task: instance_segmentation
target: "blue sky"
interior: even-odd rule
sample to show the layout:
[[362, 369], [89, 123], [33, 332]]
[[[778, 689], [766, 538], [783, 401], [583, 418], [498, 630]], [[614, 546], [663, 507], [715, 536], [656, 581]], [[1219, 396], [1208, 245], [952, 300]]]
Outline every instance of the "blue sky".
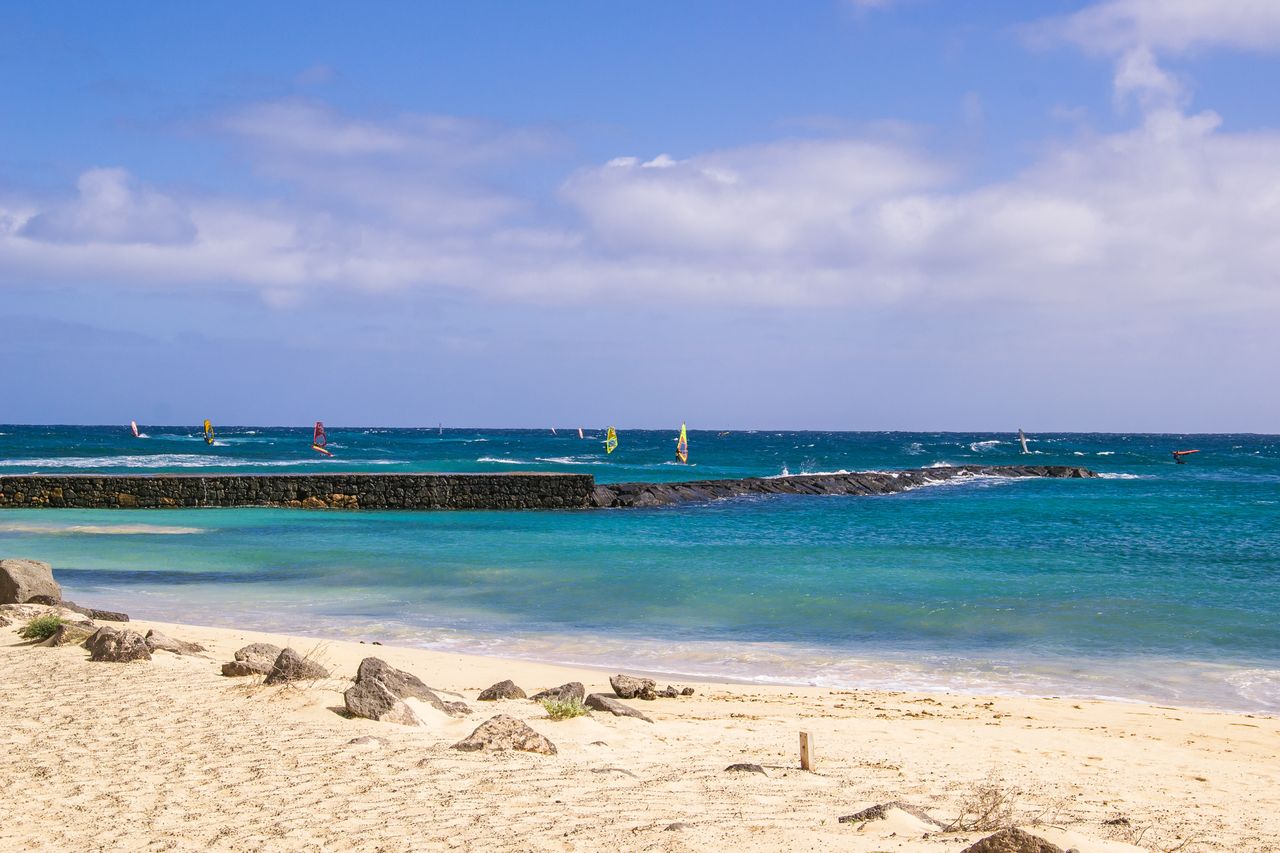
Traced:
[[700, 426], [706, 428], [1199, 430], [1280, 432], [1280, 398], [1273, 394], [1280, 279], [1280, 4], [1253, 0], [946, 3], [942, 0], [817, 0], [807, 3], [488, 3], [153, 5], [6, 3], [0, 23], [0, 422], [167, 422], [384, 424]]

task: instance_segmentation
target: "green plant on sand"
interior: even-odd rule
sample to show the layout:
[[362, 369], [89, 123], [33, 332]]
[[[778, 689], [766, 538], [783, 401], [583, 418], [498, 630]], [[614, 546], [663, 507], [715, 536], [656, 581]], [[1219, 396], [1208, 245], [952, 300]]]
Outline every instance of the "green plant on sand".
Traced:
[[552, 699], [545, 699], [541, 703], [551, 720], [563, 720], [578, 717], [589, 713], [589, 709], [577, 698], [571, 698], [566, 700]]
[[50, 613], [32, 618], [19, 632], [19, 636], [24, 639], [42, 641], [50, 638], [65, 621], [56, 614]]

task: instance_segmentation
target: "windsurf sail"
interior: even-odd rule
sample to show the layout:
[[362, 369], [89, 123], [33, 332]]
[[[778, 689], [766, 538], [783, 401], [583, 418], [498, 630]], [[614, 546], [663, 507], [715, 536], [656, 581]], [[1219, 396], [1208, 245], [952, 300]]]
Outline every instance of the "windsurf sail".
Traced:
[[584, 437], [583, 431], [581, 427], [578, 428], [578, 433], [579, 439], [583, 439]]
[[677, 440], [676, 455], [680, 462], [687, 464], [688, 460], [688, 442], [687, 438], [686, 425], [682, 423], [681, 429]]
[[136, 438], [140, 437], [140, 433], [136, 421], [131, 421], [131, 427], [132, 435]]
[[1190, 449], [1188, 450], [1184, 450], [1172, 451], [1173, 458], [1177, 464], [1185, 464], [1183, 457], [1188, 455], [1197, 453], [1201, 451], [1197, 449]]
[[213, 426], [209, 420], [205, 418], [203, 425], [204, 439], [207, 444], [212, 445], [215, 439], [215, 435]]
[[327, 450], [327, 437], [322, 421], [316, 421], [314, 427], [312, 449], [326, 456], [331, 456], [334, 454]]
[[557, 432], [555, 428], [553, 428], [555, 427], [551, 428], [551, 433], [553, 436], [557, 436]]
[[1021, 447], [1021, 454], [1029, 454], [1026, 435], [1020, 427], [1018, 433], [1018, 437]]
[[604, 443], [607, 454], [611, 454], [618, 447], [618, 439], [615, 428], [611, 426], [607, 428], [606, 439]]

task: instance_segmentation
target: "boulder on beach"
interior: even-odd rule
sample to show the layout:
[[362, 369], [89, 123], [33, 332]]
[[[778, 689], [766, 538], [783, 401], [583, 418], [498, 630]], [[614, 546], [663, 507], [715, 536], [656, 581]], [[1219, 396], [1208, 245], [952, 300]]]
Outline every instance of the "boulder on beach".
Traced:
[[466, 738], [451, 747], [463, 751], [502, 751], [515, 750], [550, 755], [558, 753], [556, 747], [545, 737], [521, 721], [507, 715], [501, 714], [493, 717], [480, 725]]
[[525, 691], [516, 685], [512, 680], [508, 679], [494, 684], [480, 693], [477, 701], [494, 701], [502, 699], [523, 699], [527, 698]]
[[178, 655], [192, 655], [205, 651], [204, 647], [198, 644], [177, 640], [153, 629], [148, 631], [144, 638], [148, 647], [152, 652], [159, 651], [165, 651]]
[[423, 723], [420, 717], [406, 702], [399, 698], [383, 683], [373, 678], [366, 678], [344, 692], [344, 702], [347, 712], [353, 716], [384, 722], [415, 726]]
[[394, 667], [379, 658], [367, 657], [360, 662], [355, 680], [357, 684], [368, 679], [377, 680], [387, 687], [393, 695], [400, 699], [414, 698], [425, 702], [435, 709], [453, 717], [460, 717], [470, 714], [471, 710], [465, 703], [458, 701], [444, 701], [438, 694], [443, 692], [429, 686], [412, 674]]
[[118, 629], [107, 627], [101, 627], [82, 644], [90, 651], [90, 661], [113, 662], [129, 662], [137, 660], [151, 660], [151, 653], [143, 636], [138, 632], [128, 629]]
[[984, 838], [964, 849], [961, 853], [1064, 853], [1062, 848], [1043, 839], [1015, 827], [1009, 827]]
[[265, 675], [270, 671], [276, 659], [284, 649], [269, 643], [253, 643], [241, 648], [234, 653], [234, 661], [222, 664], [222, 675], [230, 677], [240, 677], [254, 675]]
[[579, 682], [570, 682], [560, 686], [542, 691], [533, 695], [530, 699], [539, 702], [549, 700], [561, 702], [568, 702], [575, 701], [582, 702], [585, 695], [585, 689], [583, 684]]
[[610, 678], [610, 683], [616, 695], [621, 699], [634, 699], [651, 700], [656, 698], [656, 684], [653, 679], [645, 678], [639, 678], [622, 674], [618, 674]]
[[740, 773], [753, 773], [768, 776], [765, 770], [760, 764], [750, 763], [736, 763], [730, 765], [725, 768], [725, 772]]
[[291, 648], [284, 648], [273, 663], [265, 678], [263, 683], [268, 685], [307, 680], [315, 680], [329, 677], [328, 670], [314, 661], [304, 658]]
[[53, 578], [51, 566], [45, 562], [26, 559], [5, 558], [0, 560], [0, 603], [26, 603], [37, 597], [42, 597], [42, 602], [53, 604], [61, 600], [61, 587]]
[[652, 719], [638, 710], [630, 707], [617, 700], [600, 693], [593, 693], [586, 697], [584, 704], [590, 708], [610, 713], [616, 716], [631, 717], [652, 723]]

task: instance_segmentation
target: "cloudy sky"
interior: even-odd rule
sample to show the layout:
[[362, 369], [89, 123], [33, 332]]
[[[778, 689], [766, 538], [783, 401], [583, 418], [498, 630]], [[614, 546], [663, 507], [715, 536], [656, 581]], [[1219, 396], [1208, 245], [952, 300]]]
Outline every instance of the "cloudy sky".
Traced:
[[503, 426], [603, 424], [721, 428], [1280, 431], [1280, 4], [1270, 0], [1128, 0], [958, 3], [950, 0], [854, 0], [604, 3], [282, 3], [247, 5], [32, 3], [0, 7], [0, 422], [300, 423]]

